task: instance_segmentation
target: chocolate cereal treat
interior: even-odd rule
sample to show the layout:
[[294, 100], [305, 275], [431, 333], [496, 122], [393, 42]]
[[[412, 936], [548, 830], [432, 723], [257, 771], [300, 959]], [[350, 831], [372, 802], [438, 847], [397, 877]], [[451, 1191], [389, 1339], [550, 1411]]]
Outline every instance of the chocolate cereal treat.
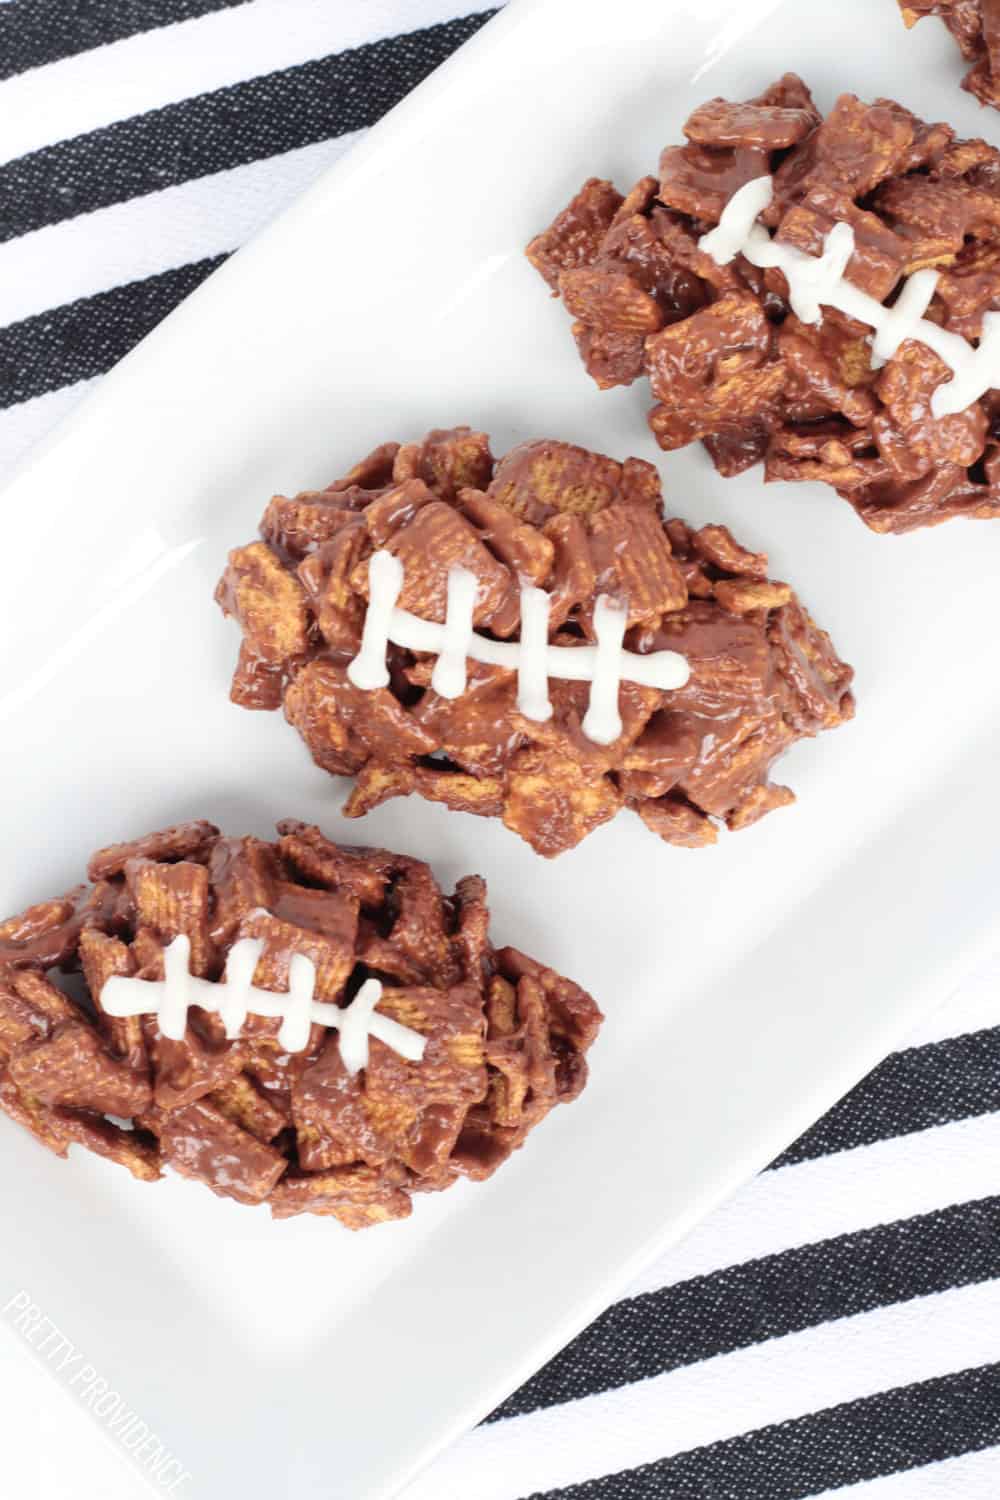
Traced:
[[616, 460], [563, 442], [528, 442], [495, 462], [485, 435], [460, 428], [432, 432], [420, 443], [383, 446], [327, 489], [271, 499], [261, 523], [261, 539], [233, 551], [216, 597], [243, 630], [231, 698], [248, 709], [282, 708], [322, 769], [355, 779], [344, 813], [357, 818], [388, 798], [415, 793], [456, 810], [499, 818], [543, 856], [558, 856], [627, 807], [667, 842], [696, 848], [715, 842], [720, 823], [737, 830], [795, 799], [789, 789], [770, 782], [771, 765], [790, 744], [852, 717], [851, 673], [786, 583], [769, 580], [766, 556], [744, 549], [723, 526], [664, 521], [658, 471], [639, 459]]
[[982, 104], [1000, 108], [1000, 3], [996, 0], [897, 0], [905, 23], [909, 29], [928, 16], [940, 17], [956, 41], [963, 56], [972, 66], [962, 83], [962, 87], [977, 97]]
[[898, 103], [842, 95], [824, 120], [800, 78], [789, 75], [746, 104], [713, 99], [695, 110], [685, 125], [686, 143], [665, 148], [657, 175], [642, 179], [623, 199], [609, 182], [591, 179], [527, 250], [529, 258], [572, 315], [574, 334], [587, 371], [602, 389], [647, 378], [656, 401], [648, 420], [660, 447], [671, 451], [701, 439], [720, 473], [730, 477], [763, 460], [767, 480], [816, 480], [830, 484], [876, 532], [902, 532], [961, 516], [989, 519], [1000, 514], [1000, 278], [1000, 152], [981, 140], [958, 140], [947, 124], [926, 124]]
[[[338, 847], [315, 828], [290, 820], [279, 825], [277, 842], [224, 837], [208, 822], [189, 823], [98, 851], [89, 862], [87, 882], [0, 924], [0, 1108], [61, 1157], [73, 1142], [123, 1165], [139, 1180], [156, 1181], [165, 1166], [245, 1205], [267, 1203], [275, 1219], [306, 1213], [333, 1217], [353, 1230], [410, 1215], [413, 1195], [490, 1177], [555, 1105], [575, 1099], [587, 1081], [586, 1055], [603, 1019], [593, 1000], [581, 988], [513, 948], [492, 947], [484, 881], [469, 875], [447, 898], [422, 862], [381, 850]], [[86, 1000], [69, 997], [54, 972], [83, 975]]]

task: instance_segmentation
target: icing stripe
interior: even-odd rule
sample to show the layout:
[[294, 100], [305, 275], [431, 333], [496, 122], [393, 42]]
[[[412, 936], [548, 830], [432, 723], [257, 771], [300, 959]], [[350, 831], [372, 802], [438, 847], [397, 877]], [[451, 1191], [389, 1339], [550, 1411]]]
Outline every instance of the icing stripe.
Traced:
[[186, 1035], [188, 1010], [193, 1005], [222, 1016], [229, 1038], [238, 1035], [247, 1014], [283, 1020], [278, 1039], [283, 1049], [294, 1054], [305, 1050], [313, 1023], [339, 1031], [341, 1056], [347, 1071], [353, 1075], [368, 1065], [368, 1037], [374, 1036], [409, 1061], [422, 1061], [427, 1038], [375, 1010], [384, 993], [380, 980], [368, 979], [348, 1007], [314, 1001], [316, 967], [306, 955], [295, 952], [289, 962], [289, 990], [285, 994], [257, 988], [251, 981], [264, 944], [260, 939], [242, 938], [234, 944], [228, 956], [224, 980], [214, 982], [189, 974], [190, 939], [182, 933], [164, 949], [164, 981], [155, 981], [117, 975], [108, 978], [100, 994], [100, 1005], [108, 1016], [156, 1015], [163, 1036], [180, 1041]]
[[388, 641], [409, 650], [439, 655], [431, 685], [445, 697], [454, 698], [464, 691], [466, 658], [518, 672], [518, 704], [526, 716], [542, 722], [552, 713], [547, 691], [548, 678], [592, 683], [583, 732], [596, 743], [611, 744], [622, 732], [617, 706], [618, 688], [623, 680], [669, 692], [684, 687], [691, 673], [685, 657], [667, 650], [642, 655], [622, 649], [628, 613], [603, 596], [597, 599], [594, 615], [597, 646], [553, 646], [547, 641], [549, 600], [543, 592], [523, 583], [521, 588], [522, 638], [519, 642], [495, 641], [471, 630], [472, 602], [475, 598], [476, 578], [467, 570], [456, 566], [449, 574], [446, 623], [429, 622], [396, 607], [403, 580], [402, 564], [388, 552], [376, 552], [369, 562], [369, 600], [359, 653], [347, 668], [350, 682], [366, 691], [388, 684], [385, 656]]
[[909, 277], [894, 308], [888, 308], [844, 278], [855, 248], [854, 228], [838, 222], [825, 238], [823, 255], [816, 257], [772, 238], [757, 218], [773, 201], [773, 179], [765, 176], [745, 184], [726, 205], [718, 226], [700, 239], [699, 246], [719, 264], [727, 264], [740, 253], [758, 268], [779, 268], [788, 280], [791, 309], [805, 324], [819, 321], [822, 305], [833, 307], [874, 328], [873, 351], [876, 364], [891, 359], [906, 338], [917, 339], [933, 350], [953, 372], [953, 379], [937, 387], [931, 399], [931, 414], [937, 419], [960, 413], [1000, 384], [1000, 313], [985, 313], [978, 349], [961, 336], [924, 318], [938, 283], [938, 272], [926, 269]]

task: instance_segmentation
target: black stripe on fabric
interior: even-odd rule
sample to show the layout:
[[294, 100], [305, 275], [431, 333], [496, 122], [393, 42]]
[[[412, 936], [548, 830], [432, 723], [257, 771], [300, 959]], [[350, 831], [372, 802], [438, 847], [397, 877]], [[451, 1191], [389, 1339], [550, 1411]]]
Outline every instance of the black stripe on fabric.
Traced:
[[105, 373], [226, 259], [225, 255], [207, 258], [49, 311], [0, 329], [0, 407], [10, 406], [57, 388]]
[[247, 0], [11, 0], [0, 6], [0, 81], [26, 71], [143, 32], [247, 3]]
[[312, 61], [180, 102], [33, 152], [0, 167], [0, 242], [44, 226], [221, 170], [229, 169], [372, 125], [487, 21], [496, 10], [485, 11]]
[[1000, 1276], [1000, 1197], [993, 1197], [754, 1260], [621, 1302], [610, 1308], [486, 1420], [492, 1421], [562, 1404], [834, 1320]]
[[1000, 1026], [892, 1054], [770, 1165], [773, 1169], [982, 1114], [1000, 1111]]
[[765, 1428], [628, 1471], [529, 1496], [526, 1500], [751, 1500], [796, 1500], [988, 1448], [1000, 1443], [1000, 1364], [991, 1364], [896, 1389]]

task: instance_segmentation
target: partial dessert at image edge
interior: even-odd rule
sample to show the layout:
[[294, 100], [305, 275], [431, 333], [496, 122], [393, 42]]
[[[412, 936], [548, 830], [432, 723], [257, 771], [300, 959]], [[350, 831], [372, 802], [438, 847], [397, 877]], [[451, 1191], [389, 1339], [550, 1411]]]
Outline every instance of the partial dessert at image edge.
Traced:
[[494, 461], [485, 435], [461, 428], [432, 432], [420, 443], [383, 445], [328, 488], [270, 500], [256, 541], [232, 551], [216, 597], [244, 633], [231, 698], [248, 709], [282, 709], [322, 769], [355, 780], [344, 813], [358, 817], [389, 798], [415, 793], [459, 811], [499, 818], [543, 856], [558, 856], [627, 807], [667, 842], [695, 848], [714, 842], [719, 823], [738, 830], [795, 798], [769, 779], [772, 763], [793, 743], [852, 717], [851, 672], [785, 583], [768, 579], [767, 556], [744, 549], [723, 526], [664, 521], [659, 473], [645, 461], [614, 459], [554, 440], [526, 443]]
[[940, 17], [958, 44], [964, 58], [973, 65], [962, 82], [962, 87], [977, 97], [981, 104], [1000, 109], [1000, 7], [995, 0], [897, 0], [905, 23], [910, 29], [927, 16]]
[[[337, 847], [316, 828], [289, 820], [279, 825], [277, 842], [223, 836], [208, 822], [187, 823], [98, 851], [89, 862], [88, 882], [0, 924], [0, 1108], [60, 1156], [73, 1142], [127, 1167], [138, 1180], [156, 1181], [165, 1166], [245, 1205], [267, 1204], [276, 1219], [306, 1213], [333, 1217], [353, 1230], [410, 1215], [413, 1195], [490, 1177], [555, 1105], [576, 1099], [588, 1078], [585, 1057], [604, 1019], [589, 994], [514, 948], [492, 947], [484, 881], [470, 875], [445, 897], [426, 863], [382, 850]], [[87, 998], [80, 1002], [52, 981], [55, 971], [84, 976]]]
[[653, 435], [665, 451], [702, 440], [720, 473], [731, 477], [762, 461], [766, 480], [815, 480], [831, 485], [875, 532], [903, 532], [961, 516], [984, 519], [1000, 516], [1000, 318], [1000, 194], [1000, 151], [981, 140], [958, 140], [948, 124], [926, 124], [897, 102], [842, 95], [824, 120], [803, 81], [790, 74], [746, 104], [714, 98], [694, 111], [684, 128], [688, 143], [663, 150], [657, 176], [644, 177], [623, 199], [610, 182], [592, 178], [527, 250], [528, 257], [575, 319], [572, 330], [587, 371], [602, 390], [647, 378], [656, 404], [648, 416]]

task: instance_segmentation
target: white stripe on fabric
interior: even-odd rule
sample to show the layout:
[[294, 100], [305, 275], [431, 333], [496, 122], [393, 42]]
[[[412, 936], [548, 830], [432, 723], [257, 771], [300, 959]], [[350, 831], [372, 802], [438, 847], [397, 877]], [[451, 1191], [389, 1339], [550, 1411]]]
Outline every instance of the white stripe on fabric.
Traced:
[[198, 260], [234, 250], [248, 240], [367, 132], [358, 131], [174, 186], [40, 229], [0, 245], [0, 327], [67, 303]]
[[840, 1500], [996, 1500], [1000, 1493], [1000, 1448], [995, 1447], [976, 1453], [972, 1453], [930, 1464], [920, 1469], [911, 1469], [823, 1492]]
[[5, 484], [15, 467], [36, 443], [42, 439], [87, 395], [97, 386], [98, 379], [76, 382], [15, 406], [0, 411], [0, 486]]
[[672, 1371], [614, 1391], [475, 1429], [403, 1493], [405, 1500], [513, 1500], [628, 1469], [895, 1388], [996, 1361], [1000, 1309], [1000, 1281], [992, 1281], [917, 1299], [816, 1327]]
[[344, 5], [338, 0], [253, 0], [247, 4], [136, 35], [19, 75], [0, 86], [0, 163], [178, 101], [372, 42], [490, 8], [488, 0], [408, 0], [404, 8], [390, 0], [365, 0], [364, 4]]
[[922, 1019], [906, 1039], [905, 1047], [920, 1046], [945, 1040], [955, 1036], [1000, 1026], [1000, 958], [995, 958], [989, 965], [975, 975], [949, 1000]]
[[[649, 1268], [629, 1289], [632, 1296], [767, 1255], [997, 1194], [1000, 1156], [1000, 1114], [994, 1113], [860, 1147], [761, 1174]], [[1000, 1357], [1000, 1338], [998, 1334], [994, 1357]]]

